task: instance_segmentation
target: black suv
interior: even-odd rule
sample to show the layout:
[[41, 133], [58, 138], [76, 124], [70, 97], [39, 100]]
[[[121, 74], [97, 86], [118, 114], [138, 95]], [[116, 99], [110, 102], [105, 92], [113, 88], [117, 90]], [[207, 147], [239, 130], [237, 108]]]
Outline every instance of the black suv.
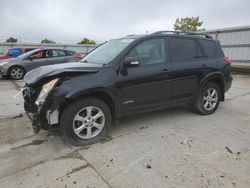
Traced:
[[80, 62], [54, 65], [41, 67], [30, 72], [24, 78], [26, 85], [23, 92], [25, 109], [32, 122], [35, 133], [42, 129], [48, 130], [56, 125], [62, 127], [66, 140], [75, 145], [82, 145], [95, 143], [106, 136], [112, 123], [120, 117], [180, 105], [191, 105], [199, 114], [206, 115], [215, 112], [220, 102], [224, 100], [226, 91], [231, 87], [232, 79], [230, 72], [230, 60], [224, 54], [218, 41], [209, 36], [195, 33], [161, 31], [148, 35], [130, 35], [122, 38], [111, 40], [103, 44], [86, 56]]

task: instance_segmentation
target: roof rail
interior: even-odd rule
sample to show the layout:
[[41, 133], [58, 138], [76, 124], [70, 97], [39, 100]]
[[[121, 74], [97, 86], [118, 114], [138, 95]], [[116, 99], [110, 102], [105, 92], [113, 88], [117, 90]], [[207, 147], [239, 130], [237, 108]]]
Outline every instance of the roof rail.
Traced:
[[136, 36], [136, 34], [129, 34], [131, 35], [127, 35], [124, 37], [129, 37]]
[[159, 31], [152, 33], [152, 35], [161, 34], [168, 34], [183, 35], [191, 35], [202, 36], [206, 38], [213, 38], [209, 35], [200, 33], [193, 32], [181, 31], [172, 31], [167, 30], [165, 31]]

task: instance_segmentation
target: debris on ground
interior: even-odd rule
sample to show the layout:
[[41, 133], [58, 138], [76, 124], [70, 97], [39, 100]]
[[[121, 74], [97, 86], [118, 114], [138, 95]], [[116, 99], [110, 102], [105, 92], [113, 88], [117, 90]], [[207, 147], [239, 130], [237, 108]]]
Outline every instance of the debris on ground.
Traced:
[[146, 167], [146, 168], [151, 169], [152, 168], [151, 165], [147, 164]]
[[227, 146], [225, 146], [225, 148], [229, 153], [233, 154], [232, 150]]

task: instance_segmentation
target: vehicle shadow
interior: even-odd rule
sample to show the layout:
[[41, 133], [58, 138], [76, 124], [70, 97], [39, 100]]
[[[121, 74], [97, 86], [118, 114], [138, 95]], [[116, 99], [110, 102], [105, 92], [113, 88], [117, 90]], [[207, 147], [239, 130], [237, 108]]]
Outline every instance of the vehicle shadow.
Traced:
[[[111, 126], [109, 135], [105, 138], [99, 142], [103, 144], [112, 140], [120, 137], [126, 135], [131, 134], [138, 131], [156, 126], [160, 126], [164, 125], [169, 126], [174, 122], [180, 119], [181, 117], [186, 116], [193, 116], [195, 113], [188, 107], [176, 107], [172, 108], [169, 108], [161, 110], [139, 114], [131, 116], [121, 118], [118, 122], [113, 122], [112, 126]], [[80, 148], [71, 145], [64, 140], [63, 135], [63, 134], [60, 128], [55, 128], [50, 131], [47, 135], [48, 138], [53, 137], [60, 137], [66, 145], [72, 148]]]

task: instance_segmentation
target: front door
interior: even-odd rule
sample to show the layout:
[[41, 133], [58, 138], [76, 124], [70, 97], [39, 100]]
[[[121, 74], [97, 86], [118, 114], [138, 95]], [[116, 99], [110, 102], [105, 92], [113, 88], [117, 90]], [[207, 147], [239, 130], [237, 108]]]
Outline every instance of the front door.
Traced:
[[140, 65], [136, 67], [129, 67], [125, 68], [119, 72], [118, 79], [117, 87], [119, 92], [121, 109], [123, 113], [130, 113], [133, 111], [138, 111], [150, 109], [164, 104], [167, 102], [171, 95], [171, 86], [169, 74], [170, 69], [171, 69], [166, 56], [166, 43], [165, 38], [155, 38], [153, 39], [145, 40], [132, 49], [129, 53], [125, 58], [132, 57], [138, 59]]
[[25, 67], [27, 72], [36, 68], [43, 66], [45, 66], [49, 64], [50, 55], [49, 50], [42, 50], [37, 52], [36, 52], [32, 54], [24, 60], [23, 61], [22, 63], [24, 67]]

